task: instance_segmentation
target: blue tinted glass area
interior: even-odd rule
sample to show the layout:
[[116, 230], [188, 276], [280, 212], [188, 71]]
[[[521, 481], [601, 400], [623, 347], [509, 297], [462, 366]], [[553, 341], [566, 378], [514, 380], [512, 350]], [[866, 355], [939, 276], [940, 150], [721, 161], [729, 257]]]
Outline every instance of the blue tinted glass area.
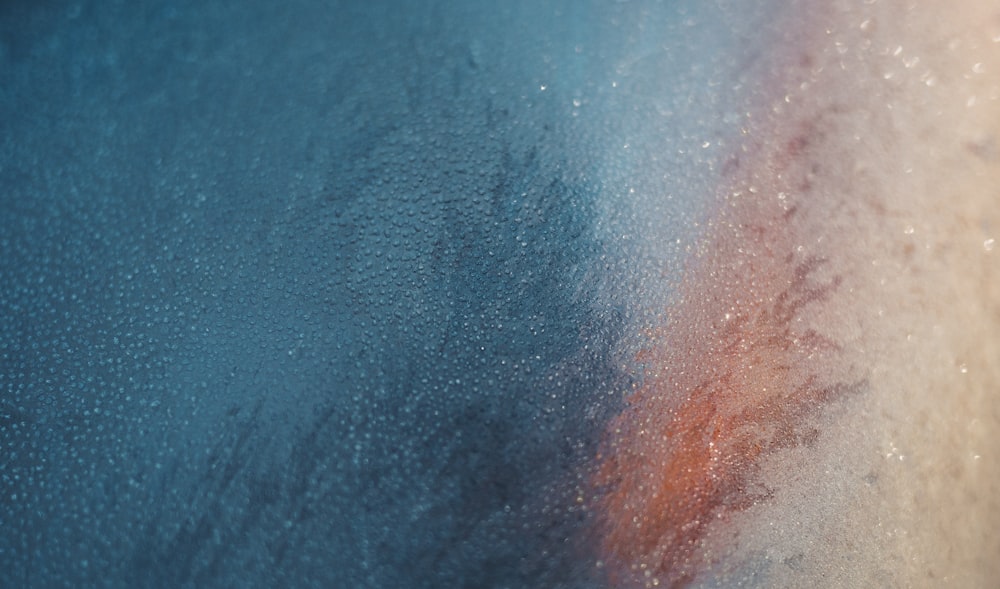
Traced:
[[607, 420], [631, 385], [622, 338], [671, 295], [685, 245], [697, 228], [728, 132], [751, 26], [728, 7], [691, 2], [370, 2], [4, 2], [0, 12], [0, 587], [584, 587], [599, 584], [587, 534], [585, 478]]

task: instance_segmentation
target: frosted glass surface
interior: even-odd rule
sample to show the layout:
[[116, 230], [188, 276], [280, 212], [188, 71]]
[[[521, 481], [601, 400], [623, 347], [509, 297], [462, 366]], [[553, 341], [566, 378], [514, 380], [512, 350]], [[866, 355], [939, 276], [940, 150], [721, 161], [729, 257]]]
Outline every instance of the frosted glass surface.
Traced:
[[[749, 105], [771, 90], [762, 75], [770, 44], [794, 34], [775, 25], [780, 2], [533, 1], [148, 2], [5, 2], [0, 5], [0, 587], [606, 587], [592, 513], [594, 462], [628, 394], [643, 384], [640, 349], [673, 324], [662, 312], [680, 301], [682, 274], [722, 201], [716, 187], [733, 163]], [[799, 570], [761, 550], [703, 577], [704, 586], [728, 586], [736, 569], [745, 585], [769, 585], [769, 567]]]
[[713, 167], [733, 79], [725, 10], [687, 3], [378, 2], [228, 2], [4, 3], [2, 21], [0, 196], [0, 410], [0, 586], [549, 586], [586, 583], [590, 568], [573, 537], [583, 515], [573, 512], [576, 470], [593, 452], [603, 421], [626, 383], [613, 353], [628, 321], [648, 310], [627, 292], [645, 288], [653, 300], [670, 292], [662, 261], [677, 254], [674, 238], [641, 250], [643, 231], [689, 236]]

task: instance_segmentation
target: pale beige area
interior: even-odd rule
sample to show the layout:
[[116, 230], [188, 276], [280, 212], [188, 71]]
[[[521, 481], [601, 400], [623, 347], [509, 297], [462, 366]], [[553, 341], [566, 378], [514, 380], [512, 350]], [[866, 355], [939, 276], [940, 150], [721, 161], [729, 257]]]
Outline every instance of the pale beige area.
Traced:
[[[1000, 4], [993, 2], [913, 2], [860, 0], [823, 5], [823, 14], [800, 5], [788, 23], [802, 23], [805, 51], [788, 56], [793, 71], [776, 74], [784, 89], [771, 95], [769, 107], [748, 115], [747, 135], [776, 133], [756, 138], [761, 144], [780, 144], [793, 136], [792, 126], [809, 129], [810, 145], [794, 155], [786, 177], [808, 178], [810, 189], [783, 198], [801, 198], [804, 213], [802, 247], [830, 259], [833, 270], [846, 278], [836, 300], [813, 309], [811, 320], [845, 347], [836, 370], [865, 375], [871, 389], [828, 410], [818, 445], [784, 451], [763, 466], [774, 497], [717, 528], [704, 545], [720, 567], [706, 585], [755, 585], [801, 587], [1000, 587]], [[782, 186], [761, 172], [760, 192]]]

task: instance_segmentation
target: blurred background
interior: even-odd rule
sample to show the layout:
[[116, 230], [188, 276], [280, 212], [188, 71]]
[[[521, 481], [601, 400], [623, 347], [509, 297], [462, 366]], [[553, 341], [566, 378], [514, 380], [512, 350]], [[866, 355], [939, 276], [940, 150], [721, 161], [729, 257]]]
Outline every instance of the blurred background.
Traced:
[[601, 583], [587, 537], [586, 477], [604, 426], [634, 382], [633, 356], [654, 313], [669, 301], [688, 242], [696, 235], [741, 96], [749, 91], [740, 74], [764, 39], [765, 6], [739, 12], [720, 2], [423, 2], [189, 2], [12, 2], [0, 3], [0, 552], [0, 587], [587, 587]]

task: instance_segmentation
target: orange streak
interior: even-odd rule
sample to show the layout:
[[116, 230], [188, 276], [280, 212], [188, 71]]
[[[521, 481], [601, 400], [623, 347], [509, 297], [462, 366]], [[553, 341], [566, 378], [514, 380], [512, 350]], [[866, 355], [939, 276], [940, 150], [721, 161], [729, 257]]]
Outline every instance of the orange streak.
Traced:
[[[865, 382], [849, 352], [829, 334], [830, 318], [842, 316], [849, 301], [844, 285], [851, 243], [826, 226], [824, 216], [836, 202], [812, 186], [817, 170], [801, 164], [816, 159], [816, 145], [825, 143], [824, 124], [841, 115], [834, 106], [821, 113], [786, 113], [781, 122], [753, 130], [765, 142], [745, 146], [729, 164], [724, 200], [699, 255], [692, 260], [681, 286], [681, 300], [669, 311], [665, 326], [648, 335], [655, 345], [637, 358], [647, 369], [642, 383], [628, 398], [626, 408], [610, 425], [593, 482], [598, 491], [597, 509], [604, 564], [613, 586], [684, 586], [714, 561], [715, 552], [706, 539], [711, 525], [725, 525], [730, 515], [769, 499], [771, 492], [760, 477], [761, 465], [780, 449], [813, 444], [818, 438], [821, 412], [838, 399], [865, 388]], [[802, 55], [799, 67], [809, 69], [811, 58]], [[829, 236], [820, 253], [816, 236]]]
[[[700, 327], [696, 318], [673, 327], [665, 344], [640, 359], [666, 372], [651, 378], [630, 397], [628, 409], [613, 421], [607, 453], [601, 456], [597, 484], [605, 490], [599, 505], [603, 518], [603, 550], [609, 558], [615, 585], [654, 578], [671, 587], [685, 584], [705, 564], [697, 552], [706, 527], [732, 510], [741, 510], [768, 497], [769, 492], [754, 481], [761, 460], [779, 449], [814, 442], [819, 432], [812, 419], [827, 402], [858, 388], [860, 384], [826, 384], [815, 372], [818, 361], [838, 348], [813, 330], [796, 331], [794, 323], [806, 306], [825, 300], [837, 287], [839, 281], [816, 282], [812, 277], [819, 263], [812, 259], [789, 267], [772, 258], [771, 278], [762, 284], [788, 287], [770, 297], [763, 287], [730, 290], [750, 294], [753, 299], [743, 304], [724, 296], [712, 300], [719, 321]], [[748, 288], [764, 268], [758, 266], [739, 286]]]

